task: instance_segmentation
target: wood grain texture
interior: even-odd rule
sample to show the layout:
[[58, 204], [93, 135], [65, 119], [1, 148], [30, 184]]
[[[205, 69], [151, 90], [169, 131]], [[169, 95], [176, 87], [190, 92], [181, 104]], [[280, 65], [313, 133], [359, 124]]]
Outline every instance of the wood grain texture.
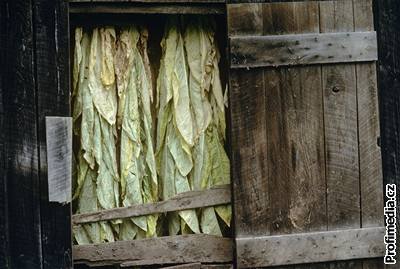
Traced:
[[[250, 70], [230, 70], [230, 100], [231, 136], [232, 140], [231, 147], [232, 155], [231, 159], [234, 196], [235, 232], [237, 236], [256, 234], [262, 234], [268, 229], [269, 215], [269, 201], [267, 174], [267, 140], [266, 133], [267, 127], [265, 106], [264, 71], [260, 69], [252, 69]], [[255, 35], [261, 35], [263, 30], [262, 9], [261, 4], [249, 4], [247, 5], [228, 5], [227, 9], [228, 35], [250, 34]], [[238, 23], [239, 18], [244, 23]]]
[[78, 3], [70, 3], [70, 13], [73, 14], [211, 14], [224, 14], [225, 12], [224, 5], [216, 3], [202, 4], [174, 4], [166, 3], [150, 4], [142, 3], [128, 4], [124, 3], [116, 4], [110, 4], [98, 3], [94, 4]]
[[[328, 225], [329, 229], [356, 228], [360, 228], [360, 215], [359, 170], [357, 118], [356, 80], [355, 65], [351, 64], [337, 64], [339, 65], [322, 66], [323, 78], [324, 100], [325, 134], [326, 138], [326, 170], [327, 179]], [[353, 6], [352, 1], [334, 1], [320, 3], [321, 19], [321, 32], [354, 31], [353, 16]]]
[[48, 185], [49, 202], [68, 203], [71, 201], [72, 193], [71, 195], [72, 172], [72, 117], [46, 117], [46, 147], [47, 151]]
[[377, 53], [376, 32], [341, 33], [309, 34], [259, 36], [231, 37], [230, 41], [231, 53], [231, 68], [262, 67], [273, 67], [291, 65], [304, 65], [334, 63], [357, 62], [373, 61], [377, 60]]
[[[265, 69], [267, 135], [268, 147], [268, 171], [270, 206], [270, 224], [267, 232], [273, 235], [326, 229], [326, 220], [324, 162], [324, 144], [322, 128], [323, 124], [321, 115], [322, 111], [321, 73], [319, 67], [297, 67], [293, 68]], [[292, 34], [308, 32], [317, 32], [319, 27], [318, 5], [314, 3], [280, 3], [278, 4], [267, 4], [263, 9], [271, 15], [269, 23], [264, 22], [268, 27], [264, 29], [264, 34]]]
[[[380, 144], [380, 133], [379, 114], [376, 63], [364, 63], [356, 65], [357, 83], [357, 99], [358, 115], [360, 167], [360, 182], [361, 204], [361, 227], [375, 227], [384, 225], [383, 209], [383, 187], [382, 162]], [[354, 10], [354, 23], [355, 31], [370, 31], [374, 30], [373, 9], [372, 0], [353, 0]], [[379, 259], [363, 261], [363, 269], [384, 269], [383, 259]]]
[[[327, 202], [328, 220], [328, 229], [331, 230], [361, 227], [359, 167], [357, 105], [357, 92], [356, 69], [354, 64], [336, 64], [338, 65], [322, 66], [324, 98], [324, 111], [326, 151]], [[320, 2], [320, 17], [321, 32], [333, 32], [354, 31], [353, 1], [334, 1]], [[331, 269], [347, 268], [362, 269], [362, 261], [352, 261], [350, 262], [335, 262], [331, 264]]]
[[35, 64], [36, 72], [38, 133], [40, 165], [40, 178], [41, 220], [42, 232], [41, 230], [43, 265], [43, 269], [64, 268], [72, 268], [72, 263], [71, 250], [72, 246], [71, 233], [71, 204], [67, 203], [63, 205], [49, 202], [48, 186], [46, 137], [45, 116], [70, 116], [70, 87], [69, 82], [70, 76], [69, 53], [69, 38], [68, 3], [62, 0], [34, 0], [32, 6], [34, 22], [35, 48]]
[[282, 265], [302, 263], [312, 263], [336, 261], [383, 257], [385, 249], [382, 239], [385, 233], [385, 227], [368, 228], [344, 230], [298, 234], [244, 238], [237, 238], [238, 268], [250, 268]]
[[[380, 118], [381, 128], [381, 136], [383, 171], [384, 184], [396, 184], [399, 191], [400, 187], [400, 83], [399, 79], [400, 75], [400, 56], [399, 52], [400, 36], [400, 6], [397, 0], [375, 0], [377, 7], [377, 21], [379, 63], [378, 73], [379, 83]], [[397, 218], [398, 235], [400, 231], [400, 218]], [[398, 190], [397, 195], [397, 201], [400, 201], [400, 193]], [[397, 210], [397, 216], [400, 216], [400, 208], [398, 205]], [[397, 252], [397, 261], [400, 261], [400, 256]], [[395, 268], [395, 266], [387, 266], [388, 269]]]
[[73, 255], [75, 263], [84, 263], [90, 265], [107, 265], [120, 264], [125, 267], [132, 266], [152, 265], [163, 264], [198, 263], [225, 263], [232, 262], [233, 243], [231, 239], [202, 234], [190, 235], [172, 236], [144, 239], [129, 241], [122, 241], [111, 243], [88, 245], [73, 246]]
[[[8, 198], [6, 174], [6, 154], [5, 149], [6, 137], [6, 133], [3, 131], [0, 134], [0, 268], [5, 268], [9, 267], [9, 244], [8, 209]], [[6, 130], [5, 129], [5, 114], [3, 97], [6, 90], [5, 85], [7, 78], [6, 79], [7, 67], [6, 61], [7, 49], [8, 25], [9, 21], [7, 9], [7, 3], [4, 1], [0, 3], [0, 66], [3, 66], [0, 70], [0, 130]]]
[[[380, 146], [379, 142], [380, 134], [378, 97], [377, 80], [376, 65], [371, 63], [364, 63], [356, 65], [357, 81], [357, 96], [359, 139], [360, 165], [360, 179], [362, 223], [362, 227], [383, 226], [383, 188], [382, 163]], [[368, 31], [373, 29], [372, 0], [354, 0], [354, 19], [356, 31], [364, 30]]]
[[8, 35], [5, 41], [7, 50], [6, 57], [7, 68], [3, 85], [7, 90], [3, 92], [4, 127], [1, 131], [5, 133], [6, 171], [4, 176], [7, 182], [8, 201], [9, 243], [9, 268], [42, 268], [42, 257], [40, 205], [39, 159], [38, 155], [36, 105], [34, 54], [34, 36], [32, 30], [33, 25], [32, 16], [32, 2], [25, 0], [17, 0], [13, 1], [6, 1], [8, 17], [7, 30]]
[[109, 220], [119, 219], [140, 216], [152, 214], [170, 212], [182, 210], [198, 208], [217, 205], [227, 204], [231, 202], [231, 196], [230, 185], [224, 185], [222, 186], [213, 188], [208, 190], [200, 191], [193, 191], [182, 193], [168, 200], [159, 202], [111, 209], [109, 210], [105, 210], [92, 213], [74, 215], [71, 222], [75, 225], [86, 223]]

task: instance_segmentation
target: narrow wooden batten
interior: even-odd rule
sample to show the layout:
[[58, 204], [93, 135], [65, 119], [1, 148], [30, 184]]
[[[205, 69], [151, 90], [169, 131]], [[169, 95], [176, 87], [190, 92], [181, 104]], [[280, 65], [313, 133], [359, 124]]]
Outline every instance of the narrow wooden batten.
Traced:
[[376, 32], [372, 31], [368, 32], [321, 33], [315, 34], [299, 34], [264, 36], [234, 36], [230, 38], [231, 56], [231, 68], [288, 66], [299, 65], [324, 64], [354, 62], [365, 62], [377, 60], [377, 45]]

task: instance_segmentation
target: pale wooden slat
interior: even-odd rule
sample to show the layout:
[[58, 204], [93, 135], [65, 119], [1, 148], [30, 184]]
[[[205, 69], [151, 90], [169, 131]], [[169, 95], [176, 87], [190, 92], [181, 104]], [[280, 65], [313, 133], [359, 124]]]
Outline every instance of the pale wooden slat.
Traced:
[[48, 190], [49, 202], [67, 203], [71, 201], [72, 151], [72, 117], [46, 117], [46, 142], [47, 146]]
[[319, 64], [349, 62], [358, 62], [373, 61], [377, 60], [377, 50], [376, 33], [372, 31], [368, 32], [340, 33], [281, 35], [267, 36], [239, 36], [230, 38], [231, 54], [231, 68], [258, 67], [297, 65]]
[[219, 205], [231, 203], [231, 198], [230, 185], [221, 185], [208, 190], [198, 191], [192, 191], [179, 194], [169, 200], [153, 203], [137, 205], [106, 210], [91, 213], [79, 214], [72, 216], [72, 223], [75, 225], [100, 221], [119, 219], [140, 216], [152, 214], [161, 213], [184, 210]]
[[135, 266], [165, 264], [194, 263], [232, 263], [233, 243], [231, 239], [203, 234], [189, 235], [170, 236], [129, 241], [121, 241], [110, 243], [73, 246], [73, 259], [76, 264], [99, 265], [106, 265], [121, 264], [121, 266]]
[[246, 268], [311, 263], [334, 261], [339, 261], [357, 259], [382, 257], [385, 249], [383, 239], [385, 231], [384, 227], [356, 229], [298, 234], [242, 238], [237, 238], [236, 242], [238, 257], [238, 268]]
[[202, 4], [197, 5], [173, 4], [166, 3], [150, 4], [145, 4], [137, 3], [133, 5], [117, 5], [97, 3], [95, 4], [75, 3], [70, 5], [69, 13], [74, 14], [103, 14], [101, 13], [110, 14], [224, 14], [225, 12], [224, 6], [218, 5], [219, 4], [209, 3], [208, 5]]

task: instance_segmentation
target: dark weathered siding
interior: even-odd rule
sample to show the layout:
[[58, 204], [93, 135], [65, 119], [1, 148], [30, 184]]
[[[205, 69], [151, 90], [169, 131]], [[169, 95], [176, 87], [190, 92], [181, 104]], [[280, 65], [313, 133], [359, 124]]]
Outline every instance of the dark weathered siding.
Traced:
[[[398, 191], [397, 194], [397, 201], [400, 201], [400, 101], [400, 56], [399, 51], [400, 45], [400, 6], [398, 0], [376, 0], [376, 20], [378, 29], [378, 39], [379, 67], [378, 71], [379, 85], [380, 109], [381, 137], [382, 153], [384, 184], [397, 184]], [[400, 218], [398, 217], [397, 222], [398, 232], [400, 225]], [[397, 209], [397, 216], [400, 215], [400, 206]], [[396, 259], [399, 260], [399, 254]]]
[[48, 202], [45, 130], [44, 119], [46, 115], [69, 116], [69, 57], [68, 10], [66, 1], [18, 0], [0, 2], [0, 44], [1, 48], [0, 107], [0, 249], [0, 268], [71, 268], [71, 248], [70, 205], [61, 205]]

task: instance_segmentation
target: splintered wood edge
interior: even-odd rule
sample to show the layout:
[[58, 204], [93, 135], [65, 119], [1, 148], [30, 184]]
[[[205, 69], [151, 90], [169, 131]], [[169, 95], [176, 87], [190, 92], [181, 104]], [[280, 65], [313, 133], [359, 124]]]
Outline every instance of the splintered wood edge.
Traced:
[[385, 248], [383, 240], [385, 232], [385, 227], [377, 227], [373, 228], [365, 228], [311, 233], [269, 236], [238, 238], [236, 240], [238, 264], [239, 268], [246, 268], [276, 266], [311, 263], [337, 261], [371, 258], [383, 257]]
[[300, 65], [323, 64], [354, 62], [365, 62], [377, 60], [377, 40], [375, 31], [368, 31], [366, 32], [321, 33], [315, 34], [298, 34], [282, 35], [260, 36], [234, 36], [230, 37], [231, 56], [231, 68], [264, 67], [291, 66]]
[[186, 235], [170, 236], [155, 238], [141, 239], [129, 241], [119, 241], [110, 243], [83, 245], [79, 245], [73, 246], [73, 258], [75, 264], [86, 264], [90, 266], [115, 265], [128, 266], [137, 266], [163, 264], [204, 263], [212, 264], [213, 263], [232, 263], [233, 259], [233, 240], [230, 238], [226, 238], [203, 234]]
[[217, 186], [211, 189], [200, 191], [194, 191], [182, 193], [168, 200], [155, 203], [144, 204], [127, 207], [123, 207], [106, 210], [91, 213], [72, 215], [72, 224], [76, 225], [101, 221], [120, 219], [139, 216], [176, 211], [213, 206], [227, 204], [231, 203], [231, 194], [230, 185], [225, 185]]

